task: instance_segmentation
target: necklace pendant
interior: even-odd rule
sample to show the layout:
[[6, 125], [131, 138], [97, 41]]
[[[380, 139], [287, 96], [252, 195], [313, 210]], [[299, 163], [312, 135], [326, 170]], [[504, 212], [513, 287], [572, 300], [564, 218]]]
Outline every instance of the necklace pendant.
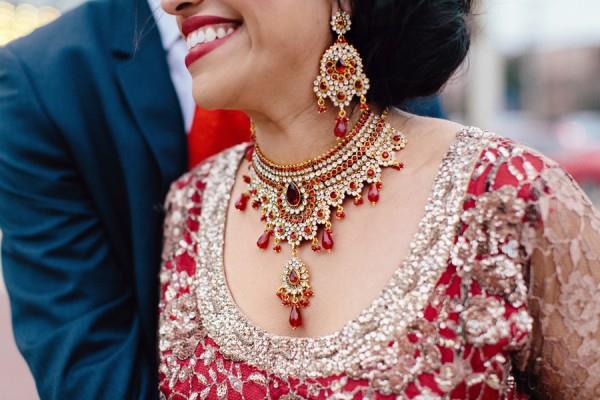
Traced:
[[301, 309], [309, 306], [311, 297], [314, 295], [310, 285], [310, 277], [308, 269], [305, 263], [296, 256], [293, 256], [284, 266], [280, 288], [278, 289], [276, 294], [279, 298], [284, 306], [290, 307], [290, 313], [289, 320], [290, 326], [295, 329], [303, 325]]

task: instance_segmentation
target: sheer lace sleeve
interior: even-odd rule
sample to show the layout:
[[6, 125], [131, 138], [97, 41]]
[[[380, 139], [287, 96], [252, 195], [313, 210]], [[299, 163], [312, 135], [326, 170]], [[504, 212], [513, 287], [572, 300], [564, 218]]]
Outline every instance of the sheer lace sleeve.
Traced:
[[552, 162], [547, 162], [538, 174], [537, 210], [541, 217], [542, 224], [531, 234], [536, 236], [525, 242], [531, 261], [529, 272], [529, 307], [534, 323], [530, 344], [522, 356], [521, 367], [528, 377], [528, 383], [536, 397], [547, 399], [600, 399], [600, 214], [572, 178]]

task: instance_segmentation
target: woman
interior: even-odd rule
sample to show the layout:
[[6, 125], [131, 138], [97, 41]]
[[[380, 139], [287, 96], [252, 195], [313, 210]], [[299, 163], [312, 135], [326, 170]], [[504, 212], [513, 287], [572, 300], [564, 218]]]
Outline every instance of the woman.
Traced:
[[220, 153], [177, 181], [168, 195], [160, 311], [160, 392], [164, 398], [299, 398], [524, 399], [533, 394], [562, 399], [596, 399], [600, 394], [600, 216], [571, 178], [547, 158], [497, 135], [446, 121], [417, 117], [393, 108], [409, 99], [438, 91], [464, 59], [469, 45], [467, 22], [471, 1], [369, 0], [162, 0], [166, 12], [176, 15], [190, 48], [186, 61], [192, 77], [195, 100], [204, 108], [245, 110], [253, 122], [254, 146], [243, 144]]

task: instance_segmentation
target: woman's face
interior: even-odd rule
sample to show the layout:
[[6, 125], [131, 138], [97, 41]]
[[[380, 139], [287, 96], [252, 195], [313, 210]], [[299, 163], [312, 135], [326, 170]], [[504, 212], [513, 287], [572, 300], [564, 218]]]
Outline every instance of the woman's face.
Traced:
[[314, 102], [312, 84], [317, 74], [320, 57], [332, 40], [329, 22], [333, 10], [337, 9], [337, 0], [162, 0], [162, 5], [166, 12], [177, 16], [177, 21], [188, 45], [187, 65], [193, 79], [193, 95], [199, 105], [208, 109], [235, 109], [262, 112], [264, 107], [285, 100], [303, 103]]

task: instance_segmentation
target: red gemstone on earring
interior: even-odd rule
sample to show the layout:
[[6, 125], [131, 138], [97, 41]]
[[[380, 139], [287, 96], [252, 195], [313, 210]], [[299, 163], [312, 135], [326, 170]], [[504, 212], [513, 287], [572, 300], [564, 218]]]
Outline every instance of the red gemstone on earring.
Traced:
[[248, 200], [249, 200], [249, 196], [245, 193], [243, 193], [235, 204], [235, 208], [241, 211], [243, 211], [246, 209]]
[[346, 70], [347, 66], [343, 60], [342, 59], [338, 59], [335, 66], [336, 70], [339, 74], [344, 74]]
[[368, 200], [373, 204], [378, 202], [379, 200], [379, 190], [377, 184], [378, 183], [372, 183], [370, 186], [368, 193]]
[[323, 229], [322, 242], [322, 247], [326, 250], [330, 250], [333, 248], [334, 244], [333, 235], [331, 231], [327, 229]]
[[296, 306], [292, 306], [290, 313], [289, 322], [293, 330], [294, 329], [295, 329], [301, 326], [302, 326], [302, 317], [300, 311], [300, 309]]
[[348, 119], [345, 117], [338, 117], [337, 119], [336, 117], [336, 122], [334, 130], [334, 133], [336, 137], [342, 138], [346, 135], [347, 131], [347, 125]]
[[292, 182], [288, 185], [286, 193], [286, 199], [289, 205], [293, 207], [295, 207], [299, 206], [301, 201], [301, 197], [300, 192], [296, 184]]
[[262, 249], [266, 249], [267, 248], [269, 244], [270, 238], [273, 232], [271, 230], [267, 230], [260, 236], [257, 242], [257, 246]]

